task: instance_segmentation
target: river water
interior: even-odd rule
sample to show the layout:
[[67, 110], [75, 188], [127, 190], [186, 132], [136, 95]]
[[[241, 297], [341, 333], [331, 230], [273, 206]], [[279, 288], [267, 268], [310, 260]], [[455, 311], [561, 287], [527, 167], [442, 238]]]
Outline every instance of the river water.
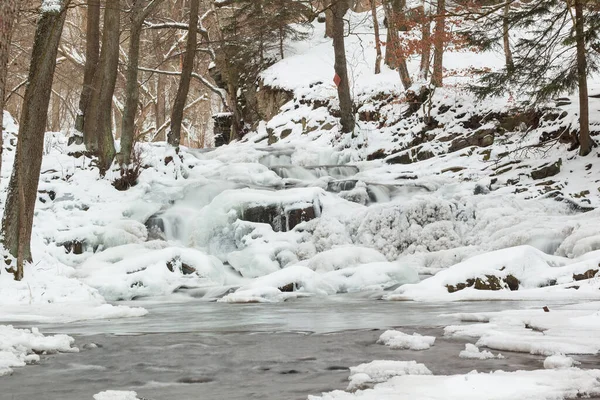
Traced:
[[[348, 367], [377, 359], [414, 360], [424, 363], [435, 374], [465, 373], [475, 369], [479, 371], [530, 369], [542, 368], [543, 357], [509, 352], [503, 360], [465, 360], [457, 357], [467, 340], [442, 338], [442, 330], [445, 325], [457, 323], [456, 319], [441, 314], [541, 307], [537, 302], [496, 302], [426, 303], [381, 301], [364, 294], [351, 294], [317, 298], [304, 298], [277, 304], [224, 304], [191, 299], [177, 301], [158, 299], [126, 303], [147, 308], [149, 315], [139, 318], [87, 321], [65, 324], [36, 323], [43, 333], [65, 333], [74, 337], [81, 352], [43, 356], [39, 364], [15, 369], [14, 375], [0, 378], [0, 400], [86, 400], [102, 390], [134, 390], [143, 398], [152, 400], [239, 399], [306, 399], [308, 395], [347, 387]], [[420, 352], [393, 350], [375, 343], [386, 328], [399, 328], [408, 333], [417, 332], [438, 337], [432, 349]], [[583, 367], [590, 367], [598, 361], [596, 357], [580, 358]], [[17, 327], [30, 327], [32, 322], [11, 321]]]

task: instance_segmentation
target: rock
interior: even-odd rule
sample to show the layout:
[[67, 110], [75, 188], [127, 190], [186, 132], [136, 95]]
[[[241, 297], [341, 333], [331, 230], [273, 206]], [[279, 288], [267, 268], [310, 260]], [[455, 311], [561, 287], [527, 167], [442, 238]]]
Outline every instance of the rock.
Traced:
[[367, 161], [369, 161], [381, 159], [385, 158], [387, 155], [387, 154], [384, 149], [380, 149], [372, 153], [367, 156]]
[[79, 240], [75, 239], [67, 242], [64, 242], [57, 245], [59, 246], [63, 246], [65, 249], [67, 253], [71, 253], [77, 255], [83, 254], [85, 241], [83, 240]]
[[332, 181], [328, 182], [326, 191], [334, 193], [339, 193], [339, 192], [351, 190], [355, 188], [358, 182], [358, 180], [339, 180], [335, 181]]
[[321, 126], [321, 130], [329, 131], [333, 129], [335, 126], [335, 125], [329, 122], [327, 122]]
[[165, 227], [164, 222], [161, 216], [158, 213], [151, 216], [145, 223], [147, 229], [148, 235], [148, 240], [166, 240], [165, 231]]
[[459, 283], [455, 285], [445, 285], [449, 293], [453, 293], [464, 289], [468, 287], [472, 287], [477, 290], [485, 290], [496, 291], [506, 289], [513, 291], [519, 289], [520, 281], [512, 275], [509, 275], [504, 278], [500, 278], [494, 275], [487, 275], [483, 278], [467, 279], [467, 281], [463, 283]]
[[466, 169], [467, 168], [458, 166], [456, 167], [452, 167], [446, 168], [442, 170], [441, 169], [441, 173], [452, 172], [456, 173]]
[[316, 218], [315, 210], [313, 206], [302, 208], [292, 209], [287, 211], [286, 216], [287, 223], [286, 226], [286, 231], [292, 230], [294, 227], [303, 222], [306, 222]]
[[573, 274], [573, 280], [578, 281], [590, 279], [594, 278], [596, 275], [600, 270], [600, 269], [591, 269], [581, 274]]
[[484, 185], [480, 184], [477, 184], [474, 189], [474, 195], [482, 195], [490, 193], [490, 189]]
[[282, 106], [294, 99], [294, 92], [284, 90], [280, 88], [277, 88], [266, 85], [261, 80], [259, 83], [259, 89], [256, 93], [256, 101], [258, 113], [262, 120], [266, 121], [270, 121], [274, 116], [278, 114]]
[[554, 163], [550, 164], [546, 164], [539, 168], [531, 172], [531, 177], [535, 180], [546, 179], [556, 175], [560, 172], [562, 164], [562, 159], [560, 159]]
[[293, 283], [290, 283], [278, 288], [281, 292], [294, 292], [296, 287], [297, 286]]
[[287, 129], [282, 130], [280, 134], [280, 138], [283, 139], [289, 136], [293, 131], [293, 130], [289, 128]]
[[240, 219], [244, 221], [269, 224], [275, 232], [286, 232], [291, 230], [299, 224], [314, 219], [318, 216], [314, 204], [306, 205], [306, 203], [300, 203], [300, 205], [274, 203], [276, 204], [258, 205], [254, 205], [243, 208]]
[[391, 164], [410, 164], [413, 162], [408, 151], [406, 151], [398, 155], [394, 155], [393, 157], [386, 159], [386, 163]]
[[187, 264], [183, 262], [182, 262], [180, 258], [177, 257], [172, 260], [168, 262], [167, 263], [166, 265], [169, 270], [169, 271], [173, 272], [177, 269], [181, 271], [184, 275], [189, 275], [195, 273], [196, 273], [196, 269]]
[[504, 279], [506, 283], [511, 291], [515, 291], [519, 289], [520, 283], [520, 282], [517, 278], [512, 275], [509, 275]]
[[214, 133], [215, 147], [219, 147], [228, 144], [230, 139], [231, 127], [233, 123], [233, 117], [232, 113], [219, 113], [212, 116], [214, 123]]

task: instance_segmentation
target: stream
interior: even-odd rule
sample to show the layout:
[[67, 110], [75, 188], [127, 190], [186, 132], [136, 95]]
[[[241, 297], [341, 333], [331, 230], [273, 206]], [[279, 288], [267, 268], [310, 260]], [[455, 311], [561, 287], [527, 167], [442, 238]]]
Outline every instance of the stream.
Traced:
[[[466, 360], [457, 356], [464, 347], [466, 340], [443, 337], [442, 327], [458, 321], [444, 314], [538, 307], [537, 302], [467, 302], [447, 304], [379, 301], [365, 293], [299, 299], [277, 304], [234, 305], [181, 298], [177, 301], [162, 299], [144, 300], [122, 304], [142, 306], [149, 310], [149, 315], [140, 318], [88, 321], [65, 324], [35, 323], [45, 334], [64, 333], [74, 337], [81, 352], [43, 356], [39, 364], [16, 369], [13, 375], [0, 378], [0, 400], [86, 400], [102, 390], [135, 390], [142, 398], [151, 400], [240, 399], [306, 399], [308, 394], [317, 394], [335, 389], [346, 389], [349, 367], [377, 359], [414, 360], [424, 363], [435, 374], [465, 373], [475, 369], [479, 371], [506, 370], [528, 370], [541, 368], [545, 357], [518, 353], [504, 353], [506, 359]], [[435, 345], [427, 351], [392, 350], [375, 342], [386, 328], [399, 328], [408, 333], [417, 332], [437, 337]], [[583, 368], [591, 368], [598, 362], [597, 357], [577, 357]], [[17, 327], [31, 327], [32, 322], [7, 321]]]

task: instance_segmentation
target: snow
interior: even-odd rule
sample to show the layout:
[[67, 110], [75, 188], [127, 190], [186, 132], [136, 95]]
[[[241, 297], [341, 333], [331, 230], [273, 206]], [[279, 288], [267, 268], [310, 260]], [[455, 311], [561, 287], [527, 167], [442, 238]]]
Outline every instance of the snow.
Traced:
[[377, 385], [372, 389], [362, 390], [352, 393], [337, 390], [317, 396], [309, 396], [308, 400], [333, 400], [360, 399], [364, 400], [411, 399], [443, 400], [451, 398], [470, 400], [497, 400], [515, 398], [526, 400], [550, 400], [592, 396], [600, 394], [600, 370], [582, 370], [574, 368], [559, 370], [547, 370], [481, 373], [475, 371], [464, 375], [413, 375], [397, 376]]
[[417, 333], [413, 333], [413, 335], [409, 335], [400, 331], [388, 330], [381, 335], [377, 342], [378, 343], [383, 344], [393, 349], [425, 350], [429, 349], [434, 345], [435, 337], [431, 336], [423, 336]]
[[546, 312], [541, 308], [526, 310], [510, 310], [494, 313], [461, 314], [456, 316], [463, 321], [478, 321], [478, 323], [447, 326], [444, 330], [444, 334], [449, 337], [478, 338], [476, 346], [484, 346], [494, 350], [520, 352], [549, 356], [553, 355], [596, 354], [600, 351], [600, 340], [598, 336], [600, 329], [600, 315], [598, 311], [599, 303], [594, 302], [555, 307]]
[[495, 355], [489, 351], [485, 350], [481, 351], [478, 347], [469, 343], [465, 345], [465, 349], [459, 353], [459, 358], [470, 359], [480, 359], [478, 360], [492, 359], [496, 358], [501, 359], [505, 357], [500, 354]]
[[139, 400], [136, 392], [132, 391], [124, 391], [108, 390], [96, 394], [93, 396], [94, 400]]
[[58, 13], [61, 11], [62, 7], [62, 0], [43, 0], [40, 10], [41, 13]]
[[353, 391], [365, 388], [368, 385], [384, 382], [396, 376], [413, 375], [432, 375], [431, 371], [423, 364], [418, 363], [415, 361], [399, 361], [377, 360], [372, 362], [358, 365], [350, 368], [350, 374], [349, 378], [350, 382], [347, 390]]
[[[314, 25], [308, 40], [289, 45], [289, 56], [261, 73], [262, 84], [292, 92], [295, 97], [271, 121], [263, 121], [244, 140], [210, 151], [181, 147], [180, 158], [165, 166], [164, 158], [175, 153], [164, 143], [140, 143], [146, 165], [136, 186], [121, 193], [110, 184], [120, 172], [111, 169], [103, 179], [89, 159], [68, 156], [69, 151], [81, 151], [81, 146], [68, 146], [65, 133], [47, 133], [32, 239], [33, 263], [25, 265], [25, 280], [18, 282], [0, 267], [0, 321], [73, 323], [81, 320], [142, 317], [146, 310], [117, 303], [144, 297], [174, 298], [191, 289], [201, 289], [205, 300], [226, 303], [273, 303], [310, 296], [316, 298], [351, 292], [368, 292], [386, 300], [434, 302], [501, 300], [536, 300], [534, 310], [456, 315], [457, 325], [446, 326], [444, 335], [472, 340], [457, 356], [474, 360], [500, 358], [489, 350], [519, 352], [548, 356], [543, 370], [432, 376], [426, 367], [413, 361], [377, 361], [351, 368], [350, 393], [336, 391], [313, 399], [373, 398], [555, 399], [580, 394], [599, 394], [597, 370], [578, 370], [569, 355], [600, 353], [600, 280], [597, 271], [600, 257], [600, 203], [596, 167], [597, 149], [588, 157], [578, 157], [563, 144], [537, 150], [542, 132], [570, 128], [577, 120], [577, 100], [557, 110], [567, 114], [558, 121], [541, 119], [538, 128], [498, 128], [502, 123], [492, 117], [477, 128], [466, 128], [473, 116], [502, 115], [522, 100], [504, 97], [475, 102], [466, 88], [477, 76], [464, 71], [485, 67], [498, 68], [504, 61], [502, 55], [450, 49], [445, 53], [446, 86], [434, 92], [431, 114], [439, 126], [425, 126], [422, 111], [405, 119], [398, 73], [383, 66], [381, 75], [372, 74], [375, 55], [370, 14], [348, 13], [352, 33], [346, 37], [353, 97], [360, 111], [379, 112], [379, 121], [358, 121], [357, 138], [342, 137], [330, 110], [337, 107], [331, 40], [323, 37], [324, 25]], [[243, 220], [248, 208], [281, 207], [282, 218], [294, 209], [313, 209], [316, 218], [279, 231], [269, 224]], [[0, 325], [1, 372], [35, 360], [34, 347], [11, 343], [15, 329]], [[434, 345], [435, 337], [389, 330], [378, 341], [393, 349], [425, 350]], [[11, 116], [4, 113], [5, 144], [0, 192], [5, 196], [12, 165], [18, 128]], [[470, 146], [452, 153], [451, 142], [486, 129], [495, 130], [494, 143], [486, 147]], [[530, 171], [560, 159], [562, 168], [552, 179], [534, 180]], [[136, 393], [109, 391], [95, 395], [95, 400], [136, 399]], [[145, 223], [153, 215], [164, 225], [161, 240], [154, 240]], [[47, 337], [47, 351], [70, 351], [70, 346]], [[42, 12], [59, 12], [61, 0], [44, 0]], [[498, 280], [500, 290], [480, 290], [473, 283]], [[542, 305], [558, 301], [575, 303], [544, 312]], [[329, 186], [348, 181], [353, 188], [336, 193]], [[404, 152], [410, 156], [410, 164], [388, 162]], [[42, 340], [34, 329], [15, 334], [31, 339]], [[414, 77], [419, 60], [412, 56], [407, 64]], [[600, 100], [590, 98], [591, 110], [599, 109]], [[592, 124], [600, 124], [598, 112], [591, 113]], [[511, 290], [508, 280], [518, 280], [518, 290]], [[268, 134], [279, 140], [267, 147]], [[598, 88], [597, 77], [592, 77], [589, 87]], [[378, 151], [383, 158], [366, 160]], [[430, 151], [432, 158], [414, 159]], [[76, 243], [81, 243], [81, 251], [71, 251]]]
[[559, 369], [570, 368], [577, 364], [578, 364], [573, 358], [562, 355], [555, 355], [549, 356], [544, 360], [544, 369]]
[[48, 354], [60, 352], [79, 352], [78, 348], [72, 347], [74, 339], [66, 335], [44, 336], [37, 328], [27, 329], [16, 329], [11, 326], [6, 326], [0, 325], [0, 376], [11, 374], [14, 367], [22, 367], [28, 364], [37, 362], [41, 359], [37, 353]]

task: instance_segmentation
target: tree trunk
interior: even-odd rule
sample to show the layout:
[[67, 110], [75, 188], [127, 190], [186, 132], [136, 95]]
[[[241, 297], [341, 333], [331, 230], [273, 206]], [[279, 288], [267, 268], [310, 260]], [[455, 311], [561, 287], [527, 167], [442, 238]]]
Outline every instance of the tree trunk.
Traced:
[[445, 39], [445, 0], [437, 0], [436, 18], [434, 40], [434, 57], [432, 78], [431, 82], [433, 86], [439, 87], [443, 87], [443, 59]]
[[376, 56], [375, 65], [375, 74], [379, 74], [381, 71], [381, 65], [382, 55], [380, 39], [379, 26], [377, 17], [377, 13], [376, 0], [370, 0], [371, 12], [373, 20], [375, 37]]
[[126, 97], [123, 111], [121, 135], [121, 147], [119, 159], [119, 163], [123, 169], [130, 164], [131, 156], [135, 137], [135, 118], [137, 111], [139, 99], [138, 69], [139, 65], [140, 45], [143, 23], [149, 14], [161, 1], [155, 1], [145, 8], [144, 7], [145, 2], [141, 0], [135, 0], [130, 13], [130, 34], [128, 56], [128, 61], [126, 75]]
[[23, 104], [23, 111], [20, 121], [16, 154], [8, 191], [2, 224], [4, 246], [17, 261], [15, 279], [20, 280], [23, 276], [23, 261], [32, 261], [30, 244], [37, 190], [42, 161], [44, 142], [44, 136], [48, 115], [48, 111], [59, 43], [66, 15], [66, 8], [70, 0], [64, 0], [60, 11], [47, 11], [42, 13], [37, 23], [27, 84]]
[[17, 0], [3, 0], [0, 4], [0, 170], [1, 172], [2, 158], [3, 136], [2, 134], [4, 102], [5, 96], [5, 89], [7, 74], [7, 67], [10, 50], [10, 46], [13, 27], [17, 11]]
[[510, 46], [510, 27], [509, 22], [510, 2], [507, 2], [504, 7], [503, 24], [503, 45], [505, 56], [505, 62], [507, 71], [511, 74], [514, 70], [514, 64], [511, 47]]
[[75, 123], [75, 129], [80, 132], [84, 132], [84, 124], [85, 114], [92, 92], [92, 82], [98, 65], [100, 49], [100, 0], [88, 0], [86, 20], [86, 56], [84, 68], [83, 88], [80, 95], [79, 108]]
[[[330, 0], [328, 8], [325, 11], [325, 37], [328, 38], [333, 38], [334, 33], [333, 32], [333, 14], [331, 8], [329, 8], [333, 6]], [[335, 1], [337, 0], [332, 0]]]
[[114, 140], [112, 130], [112, 100], [114, 93], [118, 70], [119, 50], [120, 0], [106, 0], [106, 6], [104, 16], [104, 27], [102, 41], [102, 45], [99, 62], [93, 79], [91, 96], [87, 109], [87, 114], [84, 121], [84, 138], [86, 138], [86, 147], [89, 152], [98, 156], [98, 165], [101, 175], [104, 175], [111, 165], [115, 154]]
[[352, 100], [350, 91], [345, 48], [345, 26], [344, 17], [349, 8], [347, 0], [339, 0], [332, 6], [333, 20], [333, 41], [335, 61], [334, 68], [339, 81], [338, 88], [337, 87], [340, 106], [342, 133], [354, 133], [355, 123]]
[[383, 4], [386, 17], [387, 25], [386, 51], [385, 58], [385, 63], [389, 68], [394, 69], [398, 68], [398, 55], [399, 51], [398, 36], [398, 32], [394, 18], [393, 13], [393, 9], [392, 5], [389, 0], [383, 0]]
[[592, 142], [590, 137], [589, 124], [589, 111], [587, 77], [587, 64], [585, 44], [584, 19], [584, 15], [583, 10], [584, 0], [575, 0], [575, 18], [577, 58], [578, 81], [578, 85], [580, 105], [580, 133], [579, 135], [580, 149], [579, 155], [586, 156], [591, 152], [592, 146]]
[[404, 14], [406, 11], [405, 7], [406, 3], [404, 0], [385, 0], [384, 3], [388, 24], [388, 42], [386, 52], [386, 63], [390, 68], [398, 70], [403, 87], [407, 91], [412, 85], [412, 84], [405, 57], [400, 46], [399, 37], [400, 26], [404, 26]]
[[185, 105], [190, 87], [191, 76], [193, 71], [197, 40], [197, 28], [199, 17], [199, 0], [190, 0], [190, 16], [186, 50], [182, 68], [182, 72], [176, 98], [172, 109], [170, 129], [167, 135], [167, 139], [169, 144], [178, 150], [181, 137], [181, 127]]
[[425, 82], [428, 78], [430, 65], [431, 55], [431, 36], [430, 17], [425, 11], [425, 7], [421, 6], [420, 10], [422, 29], [422, 44], [420, 66], [419, 75], [419, 79]]

